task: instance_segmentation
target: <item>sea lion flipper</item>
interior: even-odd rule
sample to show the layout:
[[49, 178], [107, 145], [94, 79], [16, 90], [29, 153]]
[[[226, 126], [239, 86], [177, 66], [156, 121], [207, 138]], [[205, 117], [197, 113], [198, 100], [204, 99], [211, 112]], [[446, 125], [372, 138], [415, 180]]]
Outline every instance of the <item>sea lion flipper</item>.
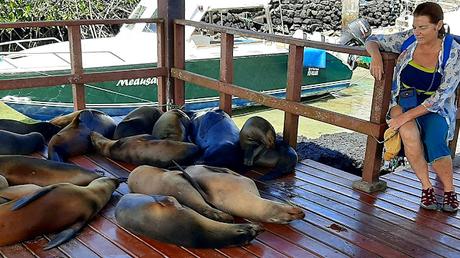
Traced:
[[243, 164], [247, 166], [253, 166], [255, 161], [260, 153], [265, 149], [265, 145], [261, 144], [256, 147], [254, 146], [256, 145], [251, 146], [247, 149], [244, 152], [244, 159]]
[[17, 200], [13, 206], [11, 208], [12, 212], [13, 211], [17, 210], [27, 205], [41, 197], [45, 195], [57, 187], [58, 186], [54, 185], [52, 186], [46, 187], [31, 194], [23, 197]]
[[55, 237], [42, 249], [47, 250], [48, 250], [58, 246], [63, 243], [68, 241], [74, 237], [83, 227], [86, 223], [81, 221], [76, 223], [69, 228], [66, 229], [55, 235]]

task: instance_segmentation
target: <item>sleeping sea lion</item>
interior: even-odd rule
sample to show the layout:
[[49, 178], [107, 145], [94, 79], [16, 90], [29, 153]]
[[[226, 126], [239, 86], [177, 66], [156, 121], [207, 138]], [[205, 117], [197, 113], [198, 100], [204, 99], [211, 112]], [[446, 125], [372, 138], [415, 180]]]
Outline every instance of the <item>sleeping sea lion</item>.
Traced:
[[3, 130], [0, 130], [0, 155], [23, 155], [30, 154], [43, 149], [45, 145], [45, 139], [40, 133], [34, 132], [26, 134], [19, 134]]
[[151, 106], [143, 106], [133, 110], [117, 125], [113, 135], [113, 139], [118, 139], [130, 136], [138, 135], [143, 134], [151, 134], [154, 126], [156, 122], [164, 112], [159, 109]]
[[244, 165], [249, 166], [258, 166], [271, 168], [268, 172], [259, 179], [264, 180], [271, 180], [276, 178], [293, 172], [298, 161], [298, 157], [296, 151], [290, 146], [282, 140], [276, 140], [276, 136], [274, 128], [268, 121], [261, 117], [256, 116], [248, 119], [243, 126], [240, 132], [240, 146], [244, 153]]
[[214, 166], [238, 168], [242, 165], [242, 152], [239, 143], [239, 129], [229, 115], [222, 110], [218, 109], [202, 113], [197, 113], [192, 116], [191, 137], [191, 141], [198, 145], [203, 150], [201, 155], [196, 163]]
[[202, 248], [217, 248], [246, 245], [260, 233], [263, 231], [262, 226], [255, 224], [233, 224], [215, 221], [207, 218], [187, 207], [180, 204], [174, 197], [157, 195], [151, 196], [140, 194], [127, 194], [120, 199], [115, 211], [115, 215], [117, 222], [125, 228], [135, 233], [140, 234], [161, 241], [187, 247]]
[[61, 130], [61, 127], [55, 125], [49, 122], [26, 123], [19, 121], [8, 119], [0, 119], [0, 130], [3, 130], [19, 134], [28, 134], [34, 132], [41, 133], [47, 142], [50, 138]]
[[229, 169], [199, 165], [194, 165], [186, 168], [187, 173], [204, 189], [208, 196], [208, 200], [218, 209], [232, 215], [241, 217], [256, 221], [283, 224], [289, 223], [291, 220], [301, 219], [305, 216], [304, 212], [299, 208], [294, 206], [262, 198], [261, 198], [257, 188], [253, 180], [238, 174]]
[[57, 184], [45, 187], [31, 194], [16, 200], [5, 203], [0, 205], [0, 246], [10, 245], [22, 241], [44, 234], [52, 233], [62, 230], [48, 244], [44, 249], [49, 249], [57, 246], [73, 238], [86, 224], [91, 219], [104, 207], [109, 200], [114, 190], [118, 187], [119, 183], [118, 179], [103, 177], [95, 180], [85, 187], [78, 186], [67, 183]]
[[268, 121], [261, 117], [257, 116], [253, 116], [246, 121], [241, 129], [239, 137], [240, 141], [240, 145], [244, 153], [244, 165], [248, 166], [252, 166], [257, 156], [264, 148], [267, 149], [273, 148], [275, 143], [276, 135], [275, 131], [273, 127]]
[[174, 109], [166, 112], [158, 119], [153, 128], [152, 133], [155, 139], [161, 140], [188, 141], [188, 135], [190, 128], [190, 118], [182, 111], [178, 109]]
[[170, 167], [174, 165], [172, 160], [174, 160], [180, 164], [185, 164], [190, 163], [195, 156], [199, 152], [199, 147], [191, 143], [168, 140], [157, 140], [151, 135], [142, 135], [126, 137], [118, 140], [112, 140], [108, 139], [96, 132], [91, 132], [91, 140], [94, 147], [98, 152], [107, 157], [137, 165], [150, 165], [160, 167]]
[[129, 174], [128, 181], [128, 185], [131, 192], [152, 195], [160, 195], [171, 196], [177, 199], [182, 204], [191, 208], [202, 215], [214, 220], [226, 222], [234, 221], [232, 216], [214, 208], [207, 204], [200, 194], [182, 175], [182, 171], [172, 171], [150, 166], [144, 165], [136, 168]]
[[116, 126], [114, 120], [109, 116], [97, 110], [84, 110], [75, 112], [68, 116], [65, 120], [69, 119], [73, 117], [73, 121], [69, 124], [58, 133], [51, 138], [48, 147], [48, 158], [57, 161], [66, 161], [68, 157], [87, 153], [92, 149], [91, 141], [89, 137], [90, 132], [93, 131], [100, 133], [106, 137], [112, 137]]
[[41, 159], [27, 156], [13, 155], [0, 155], [0, 175], [5, 177], [10, 185], [31, 184], [35, 184], [41, 186], [45, 186], [58, 183], [70, 183], [78, 185], [87, 185], [92, 181], [101, 176], [96, 173], [76, 165]]

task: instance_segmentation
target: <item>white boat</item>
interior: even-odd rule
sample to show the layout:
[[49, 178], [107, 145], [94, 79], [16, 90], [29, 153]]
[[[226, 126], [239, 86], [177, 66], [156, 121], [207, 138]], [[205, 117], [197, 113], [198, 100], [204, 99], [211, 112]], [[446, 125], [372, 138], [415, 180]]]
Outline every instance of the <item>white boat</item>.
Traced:
[[[156, 24], [137, 24], [124, 24], [116, 36], [108, 38], [82, 39], [83, 65], [85, 71], [107, 71], [130, 68], [140, 68], [156, 66]], [[236, 38], [234, 52], [234, 84], [281, 97], [285, 94], [288, 52], [286, 45], [272, 43], [254, 39]], [[140, 78], [136, 79], [123, 80], [91, 84], [86, 84], [86, 107], [100, 109], [113, 116], [124, 115], [134, 108], [144, 105], [157, 105], [157, 78]], [[0, 79], [9, 79], [68, 74], [70, 67], [69, 42], [57, 42], [4, 55], [0, 61]], [[60, 85], [52, 87], [32, 89], [0, 90], [0, 99], [20, 112], [34, 118], [45, 120], [60, 114], [73, 111], [71, 85]], [[306, 49], [302, 85], [302, 96], [314, 96], [340, 90], [349, 86], [352, 73], [350, 66], [330, 53], [322, 50]], [[191, 27], [186, 27], [186, 69], [207, 76], [218, 78], [219, 72], [220, 44], [209, 36], [198, 33]], [[209, 12], [219, 12], [230, 9], [266, 8], [269, 0], [219, 1], [186, 0], [186, 20], [200, 21]], [[186, 84], [186, 110], [194, 110], [218, 106], [218, 93], [212, 90]], [[157, 1], [151, 0], [141, 0], [129, 18], [149, 18], [156, 17]], [[235, 107], [249, 105], [247, 101], [235, 98], [233, 102]]]

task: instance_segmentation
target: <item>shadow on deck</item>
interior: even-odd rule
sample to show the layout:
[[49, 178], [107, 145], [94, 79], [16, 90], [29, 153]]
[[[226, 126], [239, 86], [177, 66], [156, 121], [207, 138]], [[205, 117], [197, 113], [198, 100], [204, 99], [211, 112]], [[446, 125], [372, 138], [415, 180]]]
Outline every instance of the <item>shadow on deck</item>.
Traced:
[[[403, 256], [428, 257], [442, 256], [453, 257], [460, 257], [460, 214], [451, 215], [441, 212], [420, 210], [419, 205], [420, 186], [413, 171], [404, 170], [381, 177], [388, 183], [388, 188], [384, 193], [367, 194], [351, 189], [352, 182], [361, 178], [340, 170], [309, 160], [304, 160], [297, 165], [295, 176], [290, 176], [271, 182], [258, 182], [258, 187], [263, 197], [283, 201], [289, 200], [304, 209], [306, 216], [302, 221], [295, 221], [288, 225], [264, 224], [266, 231], [261, 234], [249, 245], [241, 247], [216, 249], [201, 249], [185, 248], [152, 240], [134, 235], [117, 225], [114, 216], [115, 205], [123, 194], [129, 191], [125, 183], [118, 188], [110, 202], [89, 225], [74, 240], [48, 251], [42, 251], [51, 236], [42, 237], [19, 244], [0, 248], [0, 254], [6, 257], [123, 257], [250, 257], [308, 257], [315, 256], [338, 257], [399, 257]], [[98, 155], [74, 157], [71, 161], [86, 168], [102, 171], [109, 176], [126, 177], [135, 166], [110, 161]], [[455, 187], [460, 188], [460, 171], [458, 167], [454, 176]], [[257, 176], [257, 172], [253, 171], [248, 176], [253, 177]], [[435, 175], [431, 172], [430, 176], [434, 181]], [[439, 195], [441, 190], [437, 188]]]

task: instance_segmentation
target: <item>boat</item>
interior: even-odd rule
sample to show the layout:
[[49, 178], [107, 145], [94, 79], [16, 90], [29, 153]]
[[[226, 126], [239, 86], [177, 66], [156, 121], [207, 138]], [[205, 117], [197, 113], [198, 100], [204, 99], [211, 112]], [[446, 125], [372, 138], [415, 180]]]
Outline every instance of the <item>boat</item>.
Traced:
[[[87, 39], [82, 40], [82, 58], [85, 72], [113, 71], [156, 66], [156, 24], [123, 24], [115, 37]], [[287, 78], [288, 45], [254, 39], [235, 37], [234, 58], [234, 84], [278, 97], [284, 97]], [[98, 109], [112, 116], [123, 116], [136, 107], [147, 105], [157, 105], [157, 77], [112, 81], [90, 84], [85, 84], [86, 104], [88, 108]], [[28, 78], [69, 74], [70, 68], [69, 42], [56, 42], [11, 53], [4, 53], [0, 60], [0, 79]], [[352, 70], [346, 61], [324, 50], [305, 48], [302, 84], [302, 97], [316, 96], [338, 91], [350, 86]], [[22, 113], [35, 119], [44, 120], [73, 111], [71, 85], [59, 85], [54, 87], [7, 90], [0, 90], [0, 100]], [[185, 31], [186, 43], [186, 70], [214, 78], [219, 78], [220, 43], [215, 36], [202, 34], [187, 26]], [[186, 0], [185, 18], [189, 20], [200, 21], [209, 13], [221, 13], [225, 10], [267, 8], [268, 0], [220, 1]], [[218, 106], [218, 93], [212, 90], [186, 83], [185, 110], [198, 110]], [[157, 1], [141, 0], [128, 18], [149, 18], [156, 17]], [[233, 98], [233, 108], [254, 104], [243, 99]], [[2, 44], [21, 44], [16, 41]]]

